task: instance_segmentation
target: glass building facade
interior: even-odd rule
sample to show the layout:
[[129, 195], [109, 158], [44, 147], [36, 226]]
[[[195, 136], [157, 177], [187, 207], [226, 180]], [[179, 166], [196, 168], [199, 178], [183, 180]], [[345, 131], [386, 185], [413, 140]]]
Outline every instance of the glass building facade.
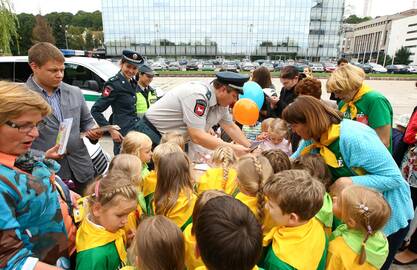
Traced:
[[124, 48], [129, 48], [149, 57], [159, 56], [170, 57], [202, 57], [235, 56], [277, 59], [282, 58], [307, 58], [312, 59], [338, 57], [339, 52], [340, 32], [344, 7], [344, 0], [166, 0], [102, 0], [102, 10], [105, 44], [108, 55], [119, 56]]

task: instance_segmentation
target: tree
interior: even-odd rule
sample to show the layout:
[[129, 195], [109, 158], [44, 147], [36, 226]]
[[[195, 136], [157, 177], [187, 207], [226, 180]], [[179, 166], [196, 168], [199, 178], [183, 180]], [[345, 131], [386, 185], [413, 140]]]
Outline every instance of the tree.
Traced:
[[85, 41], [83, 35], [83, 34], [85, 30], [83, 27], [70, 26], [68, 29], [67, 34], [67, 36], [69, 48], [73, 49], [82, 50], [85, 48]]
[[54, 44], [55, 44], [55, 39], [52, 33], [52, 29], [51, 28], [48, 24], [44, 17], [40, 15], [36, 15], [35, 20], [36, 18], [36, 24], [32, 32], [32, 41], [33, 43], [42, 42], [48, 42]]
[[355, 15], [350, 15], [349, 17], [343, 20], [343, 23], [352, 24], [356, 24], [367, 21], [372, 19], [372, 17], [358, 17]]
[[76, 15], [73, 16], [71, 25], [81, 27], [87, 28], [91, 28], [93, 30], [102, 30], [102, 20], [101, 13], [100, 11], [96, 11], [92, 13], [83, 11], [78, 11]]
[[18, 34], [17, 30], [18, 26], [18, 21], [16, 15], [14, 14], [9, 0], [0, 0], [0, 54], [6, 55], [11, 54], [11, 45], [18, 47]]
[[36, 23], [35, 16], [31, 14], [23, 13], [17, 15], [18, 20], [19, 24], [17, 32], [19, 33], [19, 43], [20, 51], [21, 55], [27, 55], [27, 52], [29, 48], [33, 45], [32, 40], [31, 38], [33, 29]]
[[394, 58], [394, 64], [400, 64], [407, 65], [413, 61], [409, 60], [411, 54], [410, 50], [407, 48], [402, 46], [399, 50], [396, 51]]
[[85, 49], [87, 50], [91, 50], [95, 47], [94, 44], [93, 36], [91, 32], [92, 31], [87, 30], [86, 32], [85, 39]]

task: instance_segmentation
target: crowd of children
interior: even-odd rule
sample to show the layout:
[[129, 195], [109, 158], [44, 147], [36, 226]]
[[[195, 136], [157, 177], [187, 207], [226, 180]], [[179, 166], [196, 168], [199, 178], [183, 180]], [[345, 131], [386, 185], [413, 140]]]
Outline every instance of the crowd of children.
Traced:
[[[174, 270], [195, 269], [199, 270], [240, 269], [380, 269], [388, 254], [388, 242], [381, 230], [390, 216], [391, 210], [381, 194], [371, 189], [354, 185], [336, 190], [330, 190], [331, 176], [323, 158], [317, 155], [304, 155], [290, 162], [289, 152], [274, 147], [237, 158], [230, 147], [221, 146], [213, 152], [208, 169], [202, 174], [196, 174], [193, 163], [184, 151], [184, 140], [178, 133], [166, 134], [161, 144], [151, 151], [149, 138], [139, 132], [130, 132], [122, 143], [122, 153], [113, 158], [108, 173], [94, 182], [86, 191], [82, 220], [78, 226], [76, 241], [76, 269], [107, 269]], [[269, 123], [266, 133], [259, 134], [262, 140], [271, 140], [271, 143], [288, 145], [287, 135], [274, 127], [282, 124], [266, 119]], [[149, 171], [147, 165], [152, 158], [154, 170]]]

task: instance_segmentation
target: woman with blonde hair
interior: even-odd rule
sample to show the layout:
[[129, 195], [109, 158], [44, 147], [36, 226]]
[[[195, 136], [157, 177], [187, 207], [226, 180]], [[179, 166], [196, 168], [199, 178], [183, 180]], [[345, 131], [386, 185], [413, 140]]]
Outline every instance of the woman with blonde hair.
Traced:
[[350, 64], [347, 64], [334, 71], [327, 82], [327, 91], [335, 94], [335, 96], [341, 100], [338, 105], [340, 110], [345, 118], [358, 121], [367, 125], [374, 129], [385, 146], [392, 152], [392, 140], [391, 129], [393, 121], [393, 111], [390, 102], [380, 93], [374, 90], [364, 83], [365, 75], [364, 71], [360, 68]]
[[315, 98], [310, 96], [300, 96], [283, 111], [283, 119], [290, 124], [292, 130], [304, 139], [293, 158], [310, 153], [318, 153], [323, 157], [331, 172], [333, 181], [330, 191], [339, 189], [344, 186], [355, 184], [369, 187], [381, 192], [394, 211], [383, 230], [388, 237], [390, 251], [387, 261], [382, 269], [387, 269], [391, 263], [394, 255], [400, 246], [408, 231], [409, 223], [413, 216], [413, 212], [409, 186], [402, 176], [393, 158], [372, 129], [367, 126], [348, 119], [343, 119], [342, 113], [323, 104]]
[[2, 269], [69, 269], [69, 243], [55, 185], [55, 174], [60, 168], [58, 163], [47, 158], [56, 155], [56, 146], [44, 156], [39, 153], [35, 155], [31, 148], [33, 142], [39, 135], [39, 131], [44, 125], [43, 118], [52, 112], [47, 102], [39, 95], [21, 84], [0, 82], [0, 203], [2, 207], [0, 214], [0, 234], [2, 239], [0, 252], [1, 264]]

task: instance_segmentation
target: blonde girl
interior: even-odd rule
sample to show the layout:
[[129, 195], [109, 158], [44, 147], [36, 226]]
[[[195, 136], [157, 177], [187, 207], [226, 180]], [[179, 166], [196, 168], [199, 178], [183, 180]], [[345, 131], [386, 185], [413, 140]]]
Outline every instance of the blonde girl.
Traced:
[[[184, 229], [185, 247], [186, 251], [185, 256], [185, 263], [187, 269], [196, 269], [196, 268], [204, 265], [204, 264], [200, 256], [196, 256], [196, 248], [195, 229], [192, 222]], [[194, 207], [192, 215], [192, 219], [194, 223], [197, 221], [198, 217], [200, 211], [203, 207], [210, 199], [215, 198], [221, 196], [226, 196], [227, 194], [222, 191], [218, 190], [207, 190], [200, 194], [197, 199]]]
[[273, 170], [267, 158], [263, 156], [246, 155], [240, 158], [237, 164], [237, 183], [240, 192], [236, 196], [236, 198], [248, 206], [257, 218], [260, 224], [263, 224], [264, 232], [265, 233], [269, 232], [275, 225], [265, 208], [266, 201], [263, 191], [263, 186], [273, 174]]
[[88, 187], [87, 191], [90, 195], [88, 199], [89, 208], [87, 217], [82, 222], [77, 232], [76, 241], [77, 256], [76, 269], [93, 269], [116, 270], [127, 263], [126, 247], [127, 243], [126, 235], [123, 229], [127, 223], [128, 215], [137, 208], [137, 200], [136, 187], [132, 182], [129, 175], [119, 171], [115, 171], [102, 178], [97, 180]]
[[214, 189], [221, 190], [228, 194], [232, 194], [237, 191], [236, 178], [237, 172], [233, 167], [237, 159], [232, 148], [228, 146], [220, 146], [214, 151], [211, 162], [213, 167], [207, 170], [201, 177], [198, 182], [198, 193], [208, 190]]
[[162, 135], [160, 143], [163, 144], [161, 143], [171, 142], [179, 145], [184, 152], [185, 150], [185, 142], [183, 134], [179, 131], [175, 131], [175, 130], [173, 131], [169, 131], [166, 133]]
[[179, 228], [169, 219], [162, 215], [158, 215], [153, 217], [149, 217], [145, 219], [139, 224], [135, 241], [135, 249], [134, 249], [136, 257], [135, 262], [137, 269], [144, 270], [184, 270], [185, 268], [184, 262], [185, 254], [184, 236]]
[[183, 231], [187, 225], [192, 222], [192, 213], [196, 198], [196, 196], [193, 192], [193, 189], [191, 177], [191, 162], [185, 153], [181, 152], [175, 152], [161, 157], [159, 161], [157, 172], [157, 182], [153, 201], [154, 213], [157, 215], [163, 215], [169, 218]]
[[337, 227], [333, 234], [329, 245], [326, 269], [380, 269], [384, 263], [388, 255], [388, 241], [381, 230], [387, 222], [391, 214], [390, 207], [381, 194], [376, 191], [365, 187], [352, 185], [342, 190], [338, 196], [334, 197], [334, 214], [345, 223]]
[[141, 173], [143, 179], [149, 174], [149, 170], [147, 164], [151, 161], [152, 153], [152, 142], [150, 138], [146, 134], [135, 131], [130, 131], [124, 138], [121, 145], [121, 149], [120, 153], [130, 154], [135, 155], [139, 157], [142, 163], [142, 171]]
[[143, 193], [146, 205], [147, 213], [150, 213], [154, 210], [151, 210], [152, 206], [151, 205], [156, 187], [157, 181], [157, 174], [159, 163], [160, 158], [170, 153], [183, 152], [179, 145], [171, 142], [166, 142], [168, 143], [163, 143], [156, 146], [153, 152], [152, 158], [154, 165], [155, 169], [151, 171], [143, 180]]
[[289, 156], [292, 154], [292, 148], [291, 143], [289, 139], [289, 130], [286, 122], [280, 118], [276, 118], [269, 124], [268, 135], [267, 137], [259, 147], [262, 151], [269, 150], [274, 150], [279, 149], [283, 151]]

